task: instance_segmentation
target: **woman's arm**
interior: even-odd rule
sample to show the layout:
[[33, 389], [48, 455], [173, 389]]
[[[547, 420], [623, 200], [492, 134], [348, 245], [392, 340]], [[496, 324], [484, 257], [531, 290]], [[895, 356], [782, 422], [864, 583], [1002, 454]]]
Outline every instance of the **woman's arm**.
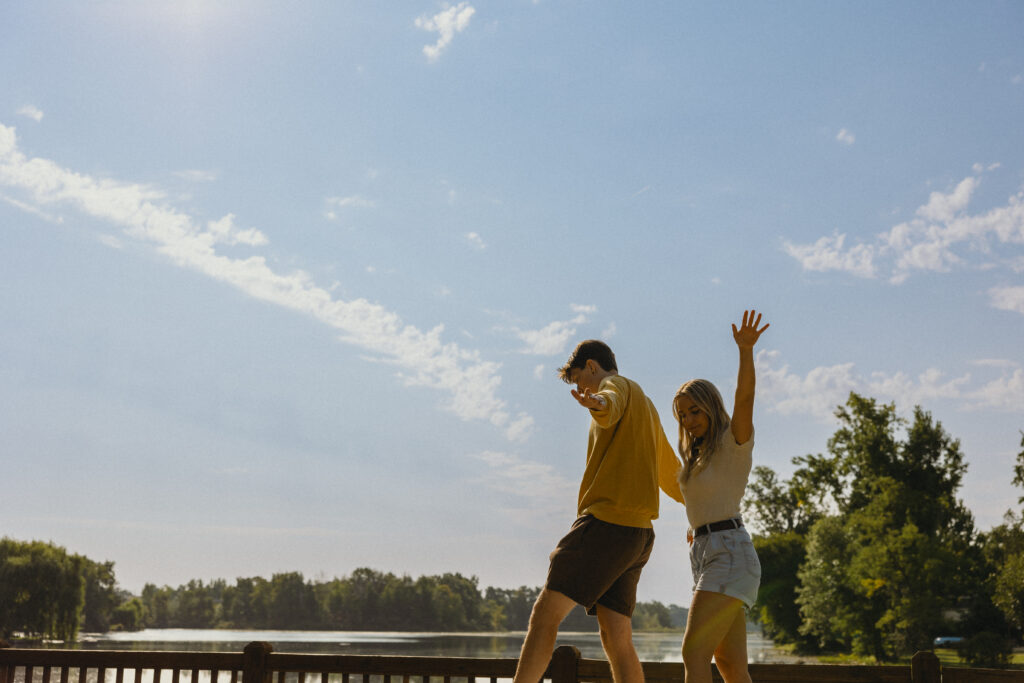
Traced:
[[757, 314], [755, 310], [744, 311], [742, 322], [739, 330], [734, 323], [732, 327], [733, 335], [739, 351], [739, 368], [733, 414], [731, 420], [731, 430], [736, 443], [744, 445], [753, 435], [753, 424], [752, 420], [755, 391], [755, 374], [753, 354], [753, 348], [762, 332], [770, 326], [767, 322], [760, 330], [761, 314]]

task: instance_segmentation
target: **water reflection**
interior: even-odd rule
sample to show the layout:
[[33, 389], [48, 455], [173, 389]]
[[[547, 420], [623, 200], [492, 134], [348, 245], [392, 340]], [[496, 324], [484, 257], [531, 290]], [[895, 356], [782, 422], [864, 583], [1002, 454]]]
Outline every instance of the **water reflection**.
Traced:
[[[327, 631], [213, 630], [167, 629], [150, 629], [140, 632], [93, 635], [72, 646], [81, 649], [238, 652], [251, 641], [269, 641], [277, 652], [380, 655], [432, 656], [490, 658], [517, 658], [524, 638], [524, 632], [478, 633], [361, 632]], [[634, 633], [634, 642], [641, 660], [655, 662], [681, 662], [681, 632], [665, 633]], [[792, 660], [752, 629], [748, 636], [748, 658], [753, 663], [780, 663]], [[599, 636], [595, 632], [579, 633], [559, 633], [558, 644], [576, 646], [584, 658], [605, 659]], [[52, 647], [69, 647], [62, 644]]]

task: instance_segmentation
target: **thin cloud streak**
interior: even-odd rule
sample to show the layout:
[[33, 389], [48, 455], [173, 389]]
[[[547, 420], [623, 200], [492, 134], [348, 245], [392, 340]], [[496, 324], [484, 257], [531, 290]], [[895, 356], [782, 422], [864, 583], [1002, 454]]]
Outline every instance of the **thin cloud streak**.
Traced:
[[210, 170], [194, 169], [188, 169], [177, 171], [172, 174], [182, 180], [193, 183], [209, 183], [218, 180], [218, 173]]
[[150, 187], [90, 177], [63, 168], [48, 159], [28, 158], [18, 150], [15, 129], [0, 124], [0, 186], [21, 189], [37, 204], [71, 204], [87, 214], [118, 226], [130, 237], [150, 244], [177, 266], [193, 270], [233, 286], [251, 297], [307, 314], [340, 332], [340, 340], [373, 353], [374, 357], [400, 367], [400, 376], [407, 385], [438, 388], [451, 397], [445, 407], [464, 420], [485, 420], [506, 431], [507, 438], [520, 441], [528, 436], [533, 420], [525, 412], [513, 417], [504, 401], [495, 396], [501, 381], [498, 363], [483, 360], [479, 353], [442, 340], [443, 324], [426, 331], [402, 323], [398, 315], [362, 298], [348, 301], [333, 298], [328, 290], [318, 286], [302, 270], [284, 275], [273, 270], [262, 255], [234, 259], [216, 252], [218, 244], [261, 246], [269, 241], [259, 230], [238, 228], [230, 214], [201, 228], [192, 217], [164, 203], [164, 193]]

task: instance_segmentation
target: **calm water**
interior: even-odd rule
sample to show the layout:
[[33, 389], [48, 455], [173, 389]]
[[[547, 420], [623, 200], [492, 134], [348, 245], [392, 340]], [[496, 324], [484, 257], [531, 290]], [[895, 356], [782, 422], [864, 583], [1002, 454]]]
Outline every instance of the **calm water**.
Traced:
[[[523, 632], [479, 633], [342, 632], [304, 631], [154, 629], [131, 633], [112, 633], [88, 636], [76, 646], [83, 649], [213, 651], [239, 651], [251, 641], [268, 641], [279, 652], [382, 655], [518, 658], [524, 636]], [[652, 661], [681, 662], [681, 633], [635, 633], [634, 642], [641, 660]], [[793, 661], [760, 636], [756, 628], [748, 630], [748, 653], [751, 663], [776, 663]], [[598, 633], [561, 633], [557, 643], [576, 646], [585, 658], [604, 659]]]

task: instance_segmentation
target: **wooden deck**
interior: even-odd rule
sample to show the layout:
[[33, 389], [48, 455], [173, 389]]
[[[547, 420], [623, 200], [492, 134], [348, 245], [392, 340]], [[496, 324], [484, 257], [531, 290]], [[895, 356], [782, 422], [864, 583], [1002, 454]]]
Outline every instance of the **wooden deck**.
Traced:
[[[0, 683], [496, 683], [513, 677], [518, 660], [510, 658], [414, 657], [275, 653], [269, 643], [253, 642], [237, 653], [28, 649], [0, 647]], [[1024, 683], [1024, 671], [977, 669], [942, 669], [933, 652], [918, 652], [910, 666], [796, 665], [750, 664], [751, 678], [757, 683]], [[578, 649], [565, 645], [556, 650], [544, 677], [552, 683], [612, 683], [612, 678], [607, 661], [581, 658]], [[679, 663], [643, 662], [647, 683], [683, 683], [683, 666]]]

